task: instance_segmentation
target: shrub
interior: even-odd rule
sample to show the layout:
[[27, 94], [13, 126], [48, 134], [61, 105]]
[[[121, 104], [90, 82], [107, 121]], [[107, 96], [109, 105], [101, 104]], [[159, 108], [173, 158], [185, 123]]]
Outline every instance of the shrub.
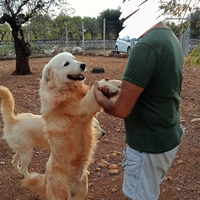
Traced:
[[200, 66], [200, 44], [195, 48], [193, 49], [192, 53], [188, 56], [188, 60], [187, 60], [186, 64], [191, 65], [193, 64], [196, 65]]
[[7, 54], [8, 52], [12, 51], [13, 52], [14, 51], [14, 47], [9, 45], [10, 46], [4, 45], [2, 46], [0, 46], [0, 55], [3, 56]]

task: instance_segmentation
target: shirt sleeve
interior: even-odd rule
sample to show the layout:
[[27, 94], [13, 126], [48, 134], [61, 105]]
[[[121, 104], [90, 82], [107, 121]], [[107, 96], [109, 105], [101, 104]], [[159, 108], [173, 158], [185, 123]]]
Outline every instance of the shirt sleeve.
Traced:
[[146, 87], [151, 79], [155, 74], [156, 73], [156, 69], [158, 66], [159, 57], [158, 53], [154, 50], [154, 48], [146, 44], [141, 43], [136, 45], [135, 46], [131, 51], [128, 62], [123, 75], [121, 79], [127, 81], [144, 88]]

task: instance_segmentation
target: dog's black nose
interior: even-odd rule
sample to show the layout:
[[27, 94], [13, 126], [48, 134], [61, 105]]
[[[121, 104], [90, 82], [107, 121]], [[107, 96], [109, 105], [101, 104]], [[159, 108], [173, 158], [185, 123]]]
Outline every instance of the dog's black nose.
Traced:
[[81, 70], [83, 70], [84, 71], [86, 67], [86, 66], [83, 62], [80, 66]]

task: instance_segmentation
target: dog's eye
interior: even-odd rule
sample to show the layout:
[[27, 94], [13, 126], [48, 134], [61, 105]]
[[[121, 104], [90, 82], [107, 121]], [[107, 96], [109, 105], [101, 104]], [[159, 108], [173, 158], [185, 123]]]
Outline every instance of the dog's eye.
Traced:
[[69, 62], [67, 62], [63, 65], [66, 66], [70, 65], [69, 64]]

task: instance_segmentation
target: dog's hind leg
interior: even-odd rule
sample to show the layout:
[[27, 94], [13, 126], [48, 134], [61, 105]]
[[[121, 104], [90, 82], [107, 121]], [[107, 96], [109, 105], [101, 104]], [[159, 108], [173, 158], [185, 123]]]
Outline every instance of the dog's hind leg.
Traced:
[[21, 155], [20, 170], [22, 174], [26, 177], [26, 176], [30, 176], [30, 174], [28, 172], [28, 166], [31, 161], [32, 155], [32, 151], [30, 152], [26, 152], [26, 154]]
[[72, 200], [84, 200], [88, 192], [88, 172], [86, 171], [79, 183], [77, 187], [78, 189], [76, 193], [72, 196]]
[[20, 155], [16, 152], [12, 161], [11, 162], [14, 167], [17, 171], [21, 173], [20, 170], [19, 163], [20, 159]]

